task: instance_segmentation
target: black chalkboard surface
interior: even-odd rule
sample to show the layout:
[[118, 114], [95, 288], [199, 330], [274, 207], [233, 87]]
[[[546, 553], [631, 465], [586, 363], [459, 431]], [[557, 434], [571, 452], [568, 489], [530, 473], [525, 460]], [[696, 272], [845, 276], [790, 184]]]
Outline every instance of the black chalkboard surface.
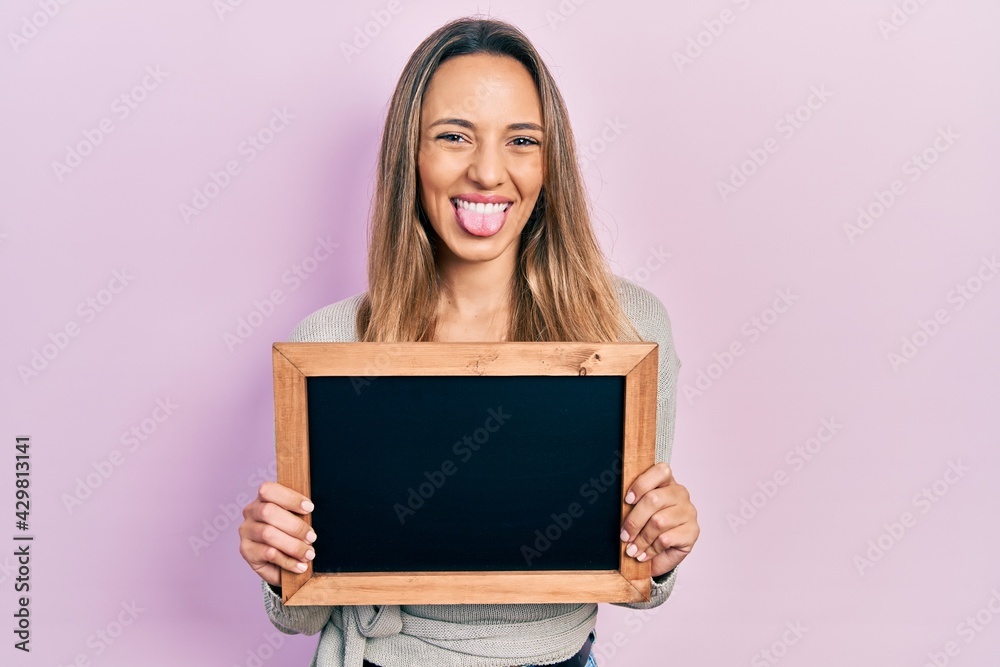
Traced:
[[304, 573], [281, 570], [281, 600], [287, 605], [649, 601], [651, 564], [626, 556], [619, 535], [628, 507], [623, 490], [654, 463], [658, 345], [646, 342], [364, 343], [273, 343], [276, 449], [278, 482], [311, 498], [316, 508], [302, 518], [316, 530], [315, 557]]
[[370, 381], [355, 377], [308, 377], [310, 470], [312, 479], [313, 527], [318, 535], [314, 570], [322, 572], [571, 569], [613, 569], [619, 565], [619, 503], [597, 503], [603, 492], [617, 500], [622, 494], [621, 467], [625, 380], [621, 377], [552, 376], [446, 377], [381, 376]]

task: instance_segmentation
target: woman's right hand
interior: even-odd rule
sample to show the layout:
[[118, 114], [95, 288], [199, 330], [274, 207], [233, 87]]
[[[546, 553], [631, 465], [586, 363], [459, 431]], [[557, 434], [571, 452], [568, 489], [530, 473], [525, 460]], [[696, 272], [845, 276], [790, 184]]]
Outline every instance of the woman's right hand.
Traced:
[[257, 497], [243, 509], [244, 520], [239, 529], [241, 555], [261, 578], [275, 586], [280, 586], [280, 567], [298, 574], [306, 570], [308, 561], [316, 556], [311, 545], [317, 537], [310, 527], [301, 517], [313, 510], [313, 504], [304, 496], [296, 491], [272, 481], [264, 481], [259, 488]]

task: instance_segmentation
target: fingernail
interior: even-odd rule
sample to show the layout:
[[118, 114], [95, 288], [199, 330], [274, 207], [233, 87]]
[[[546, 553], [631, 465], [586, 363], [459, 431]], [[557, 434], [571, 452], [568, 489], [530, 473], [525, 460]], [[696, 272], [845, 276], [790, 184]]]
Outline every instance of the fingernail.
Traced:
[[309, 550], [308, 550], [305, 556], [307, 560], [313, 560], [315, 556], [315, 551], [311, 549]]
[[310, 530], [307, 534], [306, 539], [307, 542], [311, 544], [312, 543], [316, 540], [316, 535], [314, 531]]
[[313, 503], [308, 500], [304, 500], [301, 504], [302, 509], [307, 512], [313, 511], [314, 507]]
[[296, 564], [296, 569], [301, 572], [306, 570], [308, 566], [304, 563], [301, 563], [301, 562]]
[[635, 544], [631, 544], [626, 548], [626, 552], [628, 556], [635, 556], [636, 553], [638, 549], [637, 548]]
[[637, 559], [637, 560], [641, 562], [645, 560], [646, 558], [646, 553], [644, 552], [638, 556]]
[[629, 504], [633, 503], [635, 499], [635, 495], [633, 491], [630, 490], [626, 496], [624, 501], [628, 504]]
[[627, 532], [623, 529], [620, 535], [620, 539], [627, 542], [629, 540], [629, 536]]

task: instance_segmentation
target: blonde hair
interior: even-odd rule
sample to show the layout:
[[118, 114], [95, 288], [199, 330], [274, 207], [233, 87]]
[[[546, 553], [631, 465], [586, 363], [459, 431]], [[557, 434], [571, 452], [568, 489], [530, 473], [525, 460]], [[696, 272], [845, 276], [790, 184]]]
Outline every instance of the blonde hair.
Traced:
[[389, 105], [380, 147], [375, 195], [369, 229], [368, 288], [359, 305], [356, 327], [359, 342], [402, 342], [434, 340], [440, 283], [434, 257], [434, 242], [439, 242], [420, 201], [416, 169], [421, 105], [426, 88], [438, 66], [451, 57], [480, 53], [512, 57], [524, 65], [534, 80], [542, 105], [544, 180], [536, 205], [520, 236], [518, 260], [510, 291], [511, 304], [506, 341], [594, 341], [640, 340], [640, 336], [623, 312], [616, 296], [614, 280], [592, 230], [589, 206], [575, 152], [575, 143], [565, 105], [552, 76], [528, 38], [516, 27], [496, 19], [460, 18], [442, 26], [420, 44], [403, 69]]

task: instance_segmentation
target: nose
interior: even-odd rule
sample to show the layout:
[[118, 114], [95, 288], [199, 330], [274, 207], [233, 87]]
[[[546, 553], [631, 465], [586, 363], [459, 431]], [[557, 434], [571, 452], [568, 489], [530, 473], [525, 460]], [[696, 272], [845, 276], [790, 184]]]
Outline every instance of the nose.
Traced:
[[468, 171], [468, 177], [484, 190], [491, 190], [504, 183], [506, 179], [506, 168], [505, 155], [501, 149], [484, 142], [478, 145], [472, 154]]

